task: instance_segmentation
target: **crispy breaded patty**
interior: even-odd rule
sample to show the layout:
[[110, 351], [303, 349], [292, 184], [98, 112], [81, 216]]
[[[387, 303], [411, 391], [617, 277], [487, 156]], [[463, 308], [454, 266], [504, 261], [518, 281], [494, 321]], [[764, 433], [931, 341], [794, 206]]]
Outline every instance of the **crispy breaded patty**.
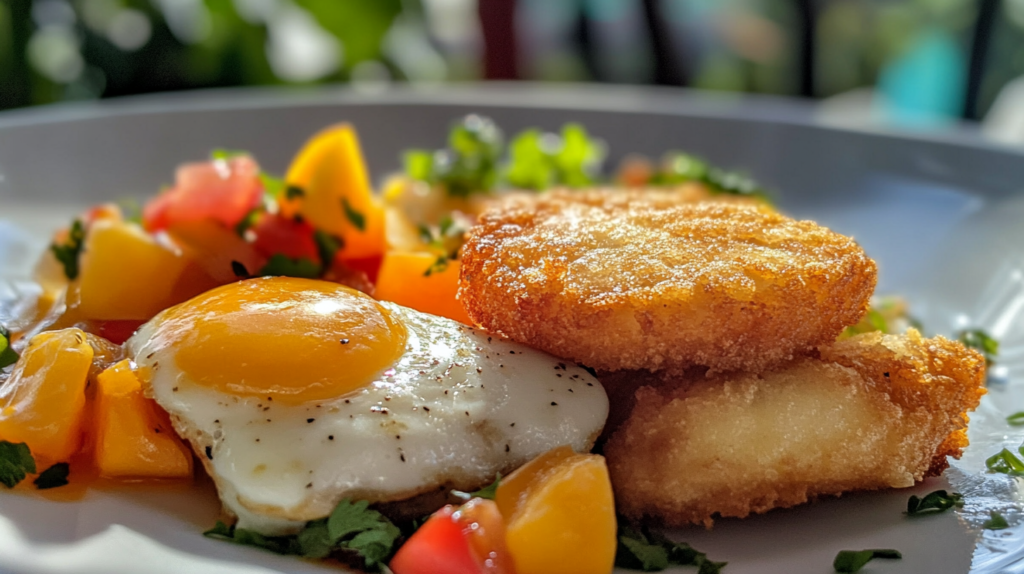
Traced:
[[540, 349], [600, 370], [640, 369], [679, 370], [693, 365], [757, 371], [834, 340], [844, 327], [860, 320], [876, 282], [876, 265], [854, 241], [809, 221], [797, 221], [748, 202], [703, 201], [687, 203], [663, 193], [557, 193], [531, 200], [520, 197], [485, 212], [467, 235], [461, 258], [460, 297], [470, 317], [484, 327]]
[[[737, 517], [800, 504], [820, 495], [837, 495], [845, 491], [910, 486], [926, 476], [940, 473], [947, 465], [946, 456], [959, 457], [966, 444], [967, 412], [975, 408], [984, 392], [985, 361], [980, 354], [946, 338], [924, 339], [913, 329], [905, 335], [863, 334], [820, 349], [820, 357], [803, 357], [761, 375], [737, 373], [705, 376], [698, 374], [656, 381], [656, 375], [642, 374], [648, 384], [635, 391], [635, 402], [615, 401], [613, 407], [631, 409], [627, 415], [611, 415], [623, 421], [604, 447], [620, 512], [632, 519], [648, 518], [669, 525], [700, 523], [710, 525], [714, 516]], [[607, 382], [621, 387], [628, 381], [620, 372]]]

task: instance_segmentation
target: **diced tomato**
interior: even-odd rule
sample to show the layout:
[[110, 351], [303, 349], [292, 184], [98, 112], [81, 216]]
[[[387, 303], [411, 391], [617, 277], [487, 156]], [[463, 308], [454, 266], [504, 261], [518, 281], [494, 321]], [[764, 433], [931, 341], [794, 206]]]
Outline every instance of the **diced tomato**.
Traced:
[[113, 320], [98, 322], [97, 334], [115, 344], [120, 345], [124, 343], [144, 322], [135, 320]]
[[364, 258], [343, 258], [344, 252], [341, 250], [335, 260], [335, 265], [343, 265], [351, 269], [365, 273], [370, 282], [376, 284], [383, 259], [382, 255]]
[[260, 254], [268, 258], [278, 253], [285, 255], [292, 259], [306, 258], [321, 264], [318, 248], [313, 236], [314, 230], [312, 226], [303, 221], [299, 221], [276, 214], [262, 214], [252, 228], [255, 238], [253, 245]]
[[475, 499], [456, 509], [450, 505], [438, 510], [399, 550], [389, 565], [394, 574], [515, 574], [515, 568], [505, 547], [504, 523], [495, 503], [489, 500]]
[[175, 186], [157, 196], [147, 203], [143, 210], [143, 220], [145, 228], [150, 231], [160, 230], [178, 224], [211, 219], [233, 228], [253, 209], [260, 204], [263, 191], [259, 167], [253, 159], [247, 156], [238, 156], [231, 159], [181, 165], [177, 170]]

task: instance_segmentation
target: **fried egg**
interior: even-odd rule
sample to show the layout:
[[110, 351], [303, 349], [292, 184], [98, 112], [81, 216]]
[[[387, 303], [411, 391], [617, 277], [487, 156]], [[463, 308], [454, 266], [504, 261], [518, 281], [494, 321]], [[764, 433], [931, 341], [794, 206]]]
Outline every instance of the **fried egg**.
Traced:
[[579, 452], [590, 450], [609, 413], [607, 396], [596, 379], [580, 367], [456, 322], [374, 299], [349, 288], [329, 282], [280, 277], [252, 279], [217, 288], [157, 315], [126, 343], [147, 393], [170, 414], [178, 433], [188, 440], [213, 479], [225, 508], [238, 518], [238, 526], [269, 534], [293, 533], [307, 521], [327, 516], [340, 500], [348, 498], [382, 502], [397, 501], [444, 488], [475, 489], [557, 445], [569, 444]]

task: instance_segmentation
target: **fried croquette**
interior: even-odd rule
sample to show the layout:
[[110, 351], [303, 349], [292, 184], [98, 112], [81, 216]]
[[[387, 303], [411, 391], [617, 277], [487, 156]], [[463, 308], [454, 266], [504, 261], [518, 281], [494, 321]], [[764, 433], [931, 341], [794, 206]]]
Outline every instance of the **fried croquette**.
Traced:
[[865, 311], [876, 282], [876, 265], [853, 240], [811, 222], [794, 220], [749, 202], [698, 201], [689, 203], [669, 195], [632, 192], [557, 193], [531, 200], [519, 197], [484, 213], [468, 233], [462, 251], [459, 295], [470, 317], [485, 328], [599, 370], [641, 369], [678, 371], [697, 364], [719, 370], [760, 370], [834, 340], [844, 327], [856, 323]]
[[[863, 334], [819, 349], [818, 356], [801, 357], [763, 374], [693, 374], [673, 378], [643, 373], [646, 385], [635, 390], [634, 401], [616, 401], [613, 405], [631, 412], [612, 415], [623, 421], [604, 447], [620, 512], [631, 520], [650, 519], [673, 527], [688, 523], [711, 525], [714, 516], [738, 517], [796, 505], [822, 495], [838, 495], [846, 491], [907, 487], [946, 468], [948, 455], [958, 458], [966, 444], [967, 412], [975, 409], [984, 393], [985, 360], [979, 353], [942, 337], [926, 339], [913, 329], [904, 335]], [[619, 372], [606, 382], [611, 388], [629, 383]]]

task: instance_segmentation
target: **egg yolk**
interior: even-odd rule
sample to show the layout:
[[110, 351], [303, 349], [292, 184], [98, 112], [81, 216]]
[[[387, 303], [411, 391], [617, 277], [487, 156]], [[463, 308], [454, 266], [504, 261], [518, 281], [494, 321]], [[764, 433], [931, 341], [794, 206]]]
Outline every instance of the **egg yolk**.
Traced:
[[159, 322], [148, 347], [171, 349], [181, 374], [180, 379], [236, 396], [276, 400], [294, 404], [334, 398], [366, 386], [383, 369], [394, 364], [404, 350], [407, 331], [374, 299], [350, 288], [329, 282], [282, 277], [245, 280], [217, 288], [166, 311], [155, 320]]

